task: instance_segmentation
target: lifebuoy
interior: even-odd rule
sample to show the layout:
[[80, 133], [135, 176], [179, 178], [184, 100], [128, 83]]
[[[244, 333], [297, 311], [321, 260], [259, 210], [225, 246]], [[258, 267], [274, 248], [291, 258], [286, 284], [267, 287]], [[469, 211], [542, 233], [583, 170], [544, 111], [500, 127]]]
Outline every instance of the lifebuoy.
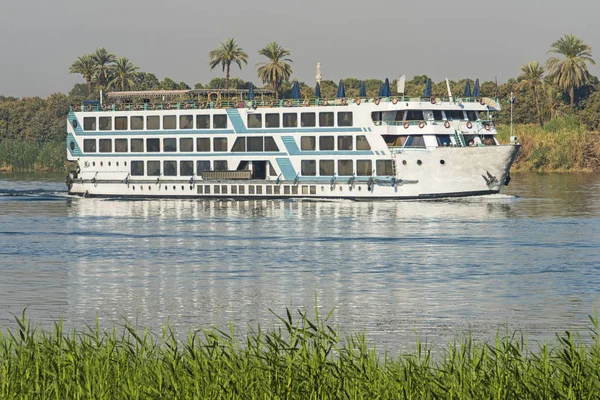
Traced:
[[424, 128], [425, 124], [425, 123], [424, 121], [420, 121], [418, 126], [419, 126], [420, 129]]
[[342, 98], [341, 103], [343, 105], [347, 105], [348, 103], [346, 98]]
[[74, 111], [77, 112], [79, 111], [80, 106], [76, 106], [78, 105], [74, 106]]
[[430, 100], [431, 104], [436, 104], [436, 99], [433, 97], [432, 96]]
[[490, 124], [486, 124], [485, 123], [484, 128], [486, 131], [490, 131], [491, 130], [491, 126]]
[[184, 108], [184, 109], [188, 109], [189, 107], [189, 103], [185, 103]]
[[123, 109], [123, 104], [119, 104], [118, 109], [120, 111], [124, 110]]
[[381, 100], [379, 98], [375, 98], [374, 101], [373, 101], [375, 105], [379, 105]]
[[166, 104], [166, 109], [169, 110], [171, 109], [171, 104], [169, 103]]
[[219, 101], [220, 102], [216, 102], [215, 106], [216, 108], [220, 108], [222, 107], [222, 103]]
[[206, 107], [206, 103], [205, 102], [201, 102], [200, 105], [200, 109], [204, 109]]
[[466, 126], [468, 129], [471, 129], [473, 126], [471, 122], [469, 121], [467, 121]]
[[404, 128], [407, 129], [409, 128], [410, 124], [408, 121], [405, 121], [403, 125]]
[[89, 105], [87, 108], [87, 109], [90, 113], [92, 110], [92, 105]]
[[485, 105], [484, 99], [482, 97], [479, 101], [480, 105]]
[[285, 105], [287, 107], [291, 107], [292, 105], [292, 104], [291, 100], [286, 100]]
[[451, 125], [449, 121], [446, 120], [444, 123], [444, 127], [448, 129], [448, 127], [449, 129]]
[[156, 110], [157, 107], [156, 104], [152, 104], [151, 108], [152, 110]]
[[137, 104], [135, 104], [133, 108], [134, 111], [138, 111], [139, 109], [139, 105]]
[[328, 100], [326, 97], [324, 100], [323, 98], [322, 104], [323, 106], [327, 106], [328, 104]]
[[394, 105], [398, 103], [399, 100], [398, 97], [394, 97], [393, 99], [392, 97], [392, 104], [394, 104]]
[[104, 104], [102, 107], [102, 109], [103, 111], [107, 111], [108, 109], [108, 105]]
[[359, 97], [355, 99], [355, 101], [356, 105], [360, 105], [361, 103], [361, 98]]
[[468, 146], [474, 146], [475, 143], [474, 140], [470, 140], [468, 143]]
[[304, 107], [305, 106], [309, 106], [310, 105], [310, 101], [307, 99], [306, 98], [303, 102]]

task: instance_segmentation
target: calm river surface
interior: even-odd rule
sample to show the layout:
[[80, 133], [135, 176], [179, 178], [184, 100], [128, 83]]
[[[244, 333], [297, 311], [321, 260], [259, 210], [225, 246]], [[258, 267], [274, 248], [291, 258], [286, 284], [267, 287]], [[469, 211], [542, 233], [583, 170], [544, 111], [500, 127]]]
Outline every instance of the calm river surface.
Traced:
[[600, 306], [600, 174], [514, 174], [510, 187], [501, 195], [450, 201], [397, 202], [219, 201], [158, 200], [144, 201], [102, 200], [67, 197], [62, 176], [26, 175], [0, 175], [0, 329], [14, 326], [12, 314], [20, 314], [26, 307], [29, 318], [42, 327], [63, 316], [69, 326], [80, 328], [96, 320], [108, 327], [126, 317], [144, 327], [158, 328], [168, 321], [181, 332], [232, 322], [242, 332], [248, 325], [270, 327], [275, 321], [269, 309], [284, 316], [286, 307], [313, 312], [316, 297], [321, 314], [335, 309], [332, 323], [346, 333], [364, 330], [371, 342], [388, 349], [410, 348], [418, 336], [432, 343], [445, 343], [470, 331], [480, 340], [489, 340], [499, 331], [518, 329], [534, 341], [550, 339], [566, 329], [583, 332], [590, 326], [587, 316]]

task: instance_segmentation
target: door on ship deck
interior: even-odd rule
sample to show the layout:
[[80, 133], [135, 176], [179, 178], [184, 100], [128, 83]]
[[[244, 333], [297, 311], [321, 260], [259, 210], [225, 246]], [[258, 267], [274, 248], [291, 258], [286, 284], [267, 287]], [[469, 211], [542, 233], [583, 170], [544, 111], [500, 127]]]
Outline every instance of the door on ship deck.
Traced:
[[252, 161], [252, 179], [266, 179], [267, 175], [268, 161]]

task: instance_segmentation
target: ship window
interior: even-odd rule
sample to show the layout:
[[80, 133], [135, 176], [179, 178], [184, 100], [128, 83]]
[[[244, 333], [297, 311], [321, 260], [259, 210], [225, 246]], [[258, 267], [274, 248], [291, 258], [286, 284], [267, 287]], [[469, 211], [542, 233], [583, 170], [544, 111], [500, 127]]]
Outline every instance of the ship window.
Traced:
[[84, 152], [87, 153], [95, 153], [96, 151], [96, 139], [84, 139]]
[[131, 130], [142, 130], [144, 129], [143, 118], [142, 116], [132, 116], [130, 122], [131, 126]]
[[110, 117], [99, 117], [99, 130], [104, 131], [111, 130], [112, 128], [112, 118]]
[[209, 171], [211, 170], [210, 161], [206, 160], [207, 161], [202, 160], [204, 161], [197, 161], [196, 164], [196, 171], [197, 175], [201, 175], [203, 171]]
[[128, 118], [126, 117], [115, 117], [115, 130], [127, 130], [128, 128]]
[[165, 130], [169, 129], [173, 130], [176, 129], [176, 119], [175, 115], [166, 115], [164, 116], [163, 117], [163, 129]]
[[209, 152], [210, 150], [210, 138], [197, 138], [196, 140], [197, 152]]
[[167, 138], [163, 139], [163, 151], [168, 152], [176, 152], [177, 150], [177, 142], [175, 138]]
[[262, 194], [262, 187], [264, 186], [260, 185], [257, 185], [256, 188], [256, 194]]
[[403, 135], [382, 135], [386, 143], [389, 147], [399, 147], [403, 146], [406, 140], [407, 136]]
[[309, 189], [308, 185], [303, 185], [302, 188], [302, 193], [303, 195], [307, 195], [308, 193], [308, 187]]
[[235, 185], [232, 185], [231, 188], [231, 194], [235, 194], [233, 195], [237, 194], [237, 188], [239, 188]]
[[223, 114], [217, 114], [213, 116], [213, 128], [218, 129], [226, 129], [227, 127], [227, 115]]
[[251, 152], [252, 151], [260, 152], [264, 151], [263, 146], [263, 137], [248, 137], [247, 140], [247, 151]]
[[160, 129], [160, 120], [159, 116], [147, 116], [146, 123], [147, 129], [150, 130], [156, 130]]
[[147, 175], [150, 176], [160, 176], [160, 161], [147, 161]]
[[143, 139], [130, 139], [130, 142], [131, 152], [138, 153], [144, 152], [144, 148]]
[[221, 193], [223, 194], [227, 194], [228, 192], [227, 188], [229, 187], [226, 185], [221, 185]]
[[87, 131], [95, 131], [96, 129], [96, 117], [84, 117], [84, 130]]
[[244, 137], [237, 137], [235, 142], [234, 143], [231, 151], [234, 152], [245, 152], [246, 150], [246, 144], [245, 142], [246, 138]]
[[341, 127], [349, 127], [353, 126], [353, 113], [351, 112], [338, 112], [338, 126]]
[[372, 161], [370, 160], [357, 160], [356, 165], [356, 172], [358, 176], [370, 176], [372, 173]]
[[333, 127], [334, 125], [334, 113], [332, 112], [320, 112], [319, 115], [319, 126], [322, 127]]
[[124, 153], [128, 151], [128, 143], [127, 139], [115, 139], [115, 152], [120, 153]]
[[210, 185], [204, 185], [204, 193], [206, 194], [210, 194]]
[[408, 121], [421, 120], [425, 119], [423, 117], [423, 111], [419, 110], [408, 110], [406, 116], [406, 120]]
[[228, 169], [228, 164], [227, 160], [218, 160], [214, 161], [214, 170], [217, 171], [227, 171]]
[[352, 136], [339, 136], [338, 139], [338, 150], [342, 151], [343, 150], [352, 150], [353, 148], [353, 143]]
[[180, 161], [180, 175], [183, 176], [190, 176], [194, 174], [193, 169], [193, 161]]
[[248, 128], [262, 128], [262, 114], [248, 114], [247, 117], [247, 124]]
[[359, 150], [371, 150], [371, 148], [366, 136], [362, 135], [360, 135], [356, 137], [356, 149]]
[[406, 141], [404, 146], [407, 147], [425, 147], [425, 144], [423, 136], [409, 136]]
[[283, 127], [297, 127], [298, 121], [297, 113], [283, 113]]
[[343, 176], [349, 176], [353, 175], [353, 160], [338, 160], [338, 175]]
[[196, 129], [210, 129], [210, 115], [196, 115]]
[[267, 195], [273, 194], [273, 187], [269, 185], [267, 186], [266, 187], [266, 194], [269, 194]]
[[304, 151], [312, 151], [316, 150], [316, 138], [313, 136], [302, 136], [301, 139], [301, 150]]
[[434, 119], [437, 121], [439, 121], [443, 119], [442, 111], [440, 110], [434, 110], [433, 113]]
[[334, 169], [334, 160], [320, 160], [319, 163], [319, 175], [324, 176], [333, 176], [335, 172]]
[[156, 138], [152, 139], [148, 138], [150, 139], [146, 139], [146, 151], [149, 152], [159, 152], [160, 150], [160, 140]]
[[180, 138], [179, 143], [181, 153], [182, 152], [193, 152], [193, 138]]
[[218, 151], [224, 152], [227, 151], [227, 138], [214, 138], [213, 141], [213, 151], [217, 152]]
[[316, 125], [316, 114], [314, 113], [301, 113], [301, 127], [315, 127]]
[[334, 137], [332, 136], [321, 136], [319, 139], [319, 148], [321, 151], [326, 150], [334, 150]]
[[392, 160], [377, 160], [376, 163], [376, 174], [380, 176], [389, 176], [393, 175], [393, 169]]
[[468, 120], [473, 121], [477, 121], [478, 119], [477, 113], [474, 111], [466, 111], [467, 117]]
[[193, 129], [193, 116], [191, 115], [180, 115], [179, 118], [179, 129]]
[[450, 146], [451, 144], [450, 135], [436, 135], [436, 138], [438, 146]]
[[112, 151], [112, 139], [99, 139], [99, 152], [102, 153], [111, 153]]
[[220, 194], [220, 185], [214, 185], [213, 189], [213, 193], [216, 194]]
[[245, 186], [243, 185], [238, 185], [238, 191], [240, 195], [244, 195], [245, 193]]
[[277, 174], [274, 168], [272, 163], [270, 162], [268, 162], [269, 166], [269, 175], [276, 176], [274, 175], [278, 175]]
[[450, 120], [460, 120], [464, 118], [463, 111], [461, 110], [449, 110], [445, 111], [446, 118]]
[[301, 163], [301, 174], [304, 176], [315, 176], [316, 174], [316, 161], [314, 160], [302, 160]]
[[280, 188], [281, 190], [280, 186], [275, 186], [274, 189], [274, 194], [276, 195], [280, 195]]
[[280, 118], [279, 114], [275, 113], [267, 113], [269, 114], [265, 114], [265, 127], [268, 128], [278, 128], [280, 124]]
[[265, 137], [265, 151], [270, 152], [275, 152], [279, 151], [277, 144], [275, 142], [273, 137]]
[[255, 189], [254, 185], [249, 185], [248, 188], [248, 192], [249, 194], [253, 194], [255, 193]]
[[167, 176], [177, 176], [177, 162], [175, 161], [164, 161], [163, 165], [164, 175]]
[[132, 161], [130, 166], [131, 168], [131, 175], [134, 176], [143, 176], [144, 174], [144, 162], [142, 161]]
[[494, 136], [492, 135], [484, 135], [482, 143], [485, 145], [496, 145], [496, 141], [494, 140]]

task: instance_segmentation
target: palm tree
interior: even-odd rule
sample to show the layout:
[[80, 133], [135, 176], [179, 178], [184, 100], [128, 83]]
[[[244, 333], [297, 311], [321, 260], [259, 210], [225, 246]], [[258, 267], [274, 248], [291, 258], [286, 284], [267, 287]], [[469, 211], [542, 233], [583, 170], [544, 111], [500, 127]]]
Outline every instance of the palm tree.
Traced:
[[136, 77], [139, 67], [135, 66], [127, 57], [122, 57], [117, 59], [115, 63], [112, 67], [112, 79], [109, 83], [108, 87], [120, 86], [119, 87], [121, 91], [125, 91], [126, 86], [129, 86], [131, 88], [135, 85], [134, 78]]
[[104, 48], [98, 48], [92, 55], [95, 65], [95, 75], [98, 85], [102, 87], [106, 87], [109, 80], [109, 76], [111, 65], [115, 63], [116, 57], [114, 54], [110, 53]]
[[517, 85], [517, 89], [525, 88], [532, 91], [536, 104], [540, 126], [543, 127], [543, 120], [539, 102], [539, 94], [540, 90], [544, 89], [546, 84], [543, 76], [546, 70], [536, 61], [532, 61], [520, 67], [521, 72], [520, 77], [521, 79]]
[[225, 88], [229, 89], [230, 65], [235, 62], [241, 70], [242, 66], [242, 63], [247, 64], [247, 60], [248, 56], [236, 42], [233, 38], [229, 38], [215, 49], [209, 52], [209, 56], [210, 58], [209, 63], [211, 70], [212, 70], [220, 64], [225, 72]]
[[564, 57], [551, 57], [546, 63], [546, 67], [550, 76], [558, 86], [569, 93], [571, 109], [574, 107], [574, 90], [584, 85], [589, 82], [590, 76], [586, 62], [595, 65], [595, 61], [592, 59], [591, 46], [584, 44], [582, 40], [573, 35], [567, 34], [552, 44], [552, 48], [548, 52], [548, 54], [557, 54]]
[[81, 74], [86, 81], [88, 86], [88, 96], [92, 95], [91, 94], [92, 88], [92, 81], [94, 77], [95, 73], [95, 63], [90, 53], [85, 55], [81, 56], [71, 65], [70, 70], [70, 74]]
[[277, 99], [278, 97], [278, 91], [282, 82], [289, 79], [292, 73], [291, 67], [288, 63], [294, 62], [290, 59], [284, 57], [291, 55], [290, 51], [283, 48], [273, 41], [264, 48], [259, 51], [260, 54], [268, 58], [270, 61], [257, 64], [259, 66], [258, 73], [258, 77], [262, 79], [263, 83], [271, 85], [276, 94]]

